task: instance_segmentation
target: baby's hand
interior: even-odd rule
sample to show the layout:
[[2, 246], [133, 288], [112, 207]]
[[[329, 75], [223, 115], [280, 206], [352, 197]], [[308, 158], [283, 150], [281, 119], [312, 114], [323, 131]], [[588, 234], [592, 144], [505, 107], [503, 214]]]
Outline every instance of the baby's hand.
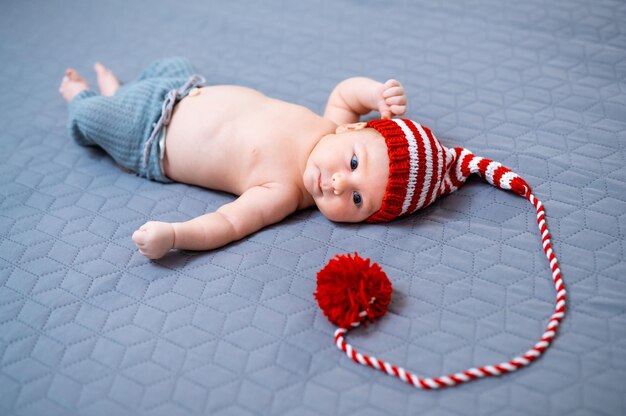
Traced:
[[169, 250], [173, 248], [175, 235], [174, 234], [174, 227], [170, 223], [151, 221], [146, 223], [133, 233], [132, 238], [138, 248], [140, 253], [150, 259], [158, 259], [165, 255]]
[[406, 111], [406, 107], [407, 101], [404, 89], [401, 84], [401, 83], [393, 79], [390, 79], [380, 86], [377, 93], [378, 107], [382, 119], [389, 119], [393, 116], [402, 116]]

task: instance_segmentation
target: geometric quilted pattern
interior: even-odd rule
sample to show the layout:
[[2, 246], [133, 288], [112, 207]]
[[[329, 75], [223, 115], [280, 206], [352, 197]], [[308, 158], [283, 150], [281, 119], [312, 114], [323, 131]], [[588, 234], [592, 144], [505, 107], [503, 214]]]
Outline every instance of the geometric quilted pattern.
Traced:
[[[183, 5], [165, 0], [151, 2], [55, 0], [4, 2], [0, 16], [0, 357], [0, 415], [321, 415], [590, 415], [626, 415], [626, 3], [618, 0], [524, 1], [299, 2], [189, 1]], [[424, 392], [348, 360], [332, 343], [334, 328], [320, 312], [313, 297], [316, 273], [335, 254], [356, 251], [380, 264], [395, 286], [388, 314], [373, 325], [351, 331], [349, 340], [356, 348], [428, 377], [507, 360], [528, 350], [541, 334], [554, 307], [554, 292], [532, 209], [525, 200], [475, 179], [418, 214], [387, 224], [333, 224], [314, 210], [300, 212], [241, 241], [211, 252], [174, 252], [153, 262], [138, 254], [130, 236], [145, 220], [188, 220], [232, 200], [232, 196], [180, 184], [157, 184], [122, 172], [103, 152], [73, 144], [65, 128], [67, 109], [57, 90], [64, 68], [74, 66], [95, 84], [91, 65], [99, 59], [127, 81], [155, 59], [175, 55], [188, 56], [211, 83], [237, 83], [322, 112], [330, 90], [343, 78], [360, 74], [382, 80], [397, 78], [406, 87], [409, 103], [407, 116], [428, 125], [446, 146], [462, 146], [505, 165], [526, 179], [546, 208], [552, 239], [569, 295], [568, 314], [551, 349], [529, 367], [504, 377], [482, 380], [448, 390]]]

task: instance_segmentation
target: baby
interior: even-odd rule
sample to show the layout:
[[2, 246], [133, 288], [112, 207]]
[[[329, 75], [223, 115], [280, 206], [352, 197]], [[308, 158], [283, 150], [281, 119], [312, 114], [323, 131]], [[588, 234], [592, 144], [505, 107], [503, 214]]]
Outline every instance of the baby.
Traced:
[[383, 206], [384, 198], [393, 206], [393, 150], [384, 131], [385, 123], [376, 128], [376, 122], [358, 123], [360, 116], [375, 110], [380, 112], [382, 120], [403, 128], [388, 119], [405, 114], [406, 96], [402, 85], [393, 79], [383, 83], [366, 78], [349, 78], [339, 83], [330, 94], [323, 117], [301, 106], [270, 98], [252, 89], [236, 86], [208, 86], [186, 59], [170, 58], [157, 61], [147, 68], [136, 81], [123, 86], [110, 70], [97, 62], [95, 68], [100, 95], [93, 91], [83, 77], [74, 69], [67, 70], [60, 86], [60, 93], [68, 104], [68, 126], [71, 136], [81, 145], [99, 145], [122, 167], [148, 179], [164, 182], [175, 181], [236, 194], [238, 198], [214, 211], [185, 222], [172, 223], [148, 221], [131, 236], [142, 255], [156, 260], [172, 249], [210, 250], [240, 239], [266, 226], [280, 221], [297, 210], [315, 206], [330, 220], [339, 222], [384, 221], [401, 214]]
[[[240, 239], [268, 225], [278, 222], [297, 210], [315, 206], [330, 220], [344, 222], [383, 222], [411, 213], [429, 205], [440, 196], [455, 191], [475, 172], [497, 188], [509, 190], [536, 202], [526, 181], [499, 163], [474, 155], [465, 148], [445, 148], [428, 128], [408, 119], [391, 118], [405, 113], [406, 95], [400, 83], [392, 79], [383, 84], [367, 78], [350, 78], [338, 83], [329, 97], [323, 118], [303, 107], [270, 98], [254, 90], [235, 86], [207, 86], [188, 61], [179, 57], [156, 61], [136, 81], [123, 86], [110, 70], [98, 63], [95, 67], [100, 95], [90, 89], [86, 81], [73, 69], [67, 70], [60, 87], [60, 93], [68, 103], [68, 127], [71, 135], [79, 144], [100, 146], [122, 167], [148, 179], [163, 182], [176, 181], [232, 193], [240, 197], [215, 211], [181, 223], [149, 221], [136, 230], [132, 237], [142, 255], [156, 260], [172, 249], [210, 250]], [[358, 124], [360, 116], [375, 110], [380, 111], [381, 119]]]

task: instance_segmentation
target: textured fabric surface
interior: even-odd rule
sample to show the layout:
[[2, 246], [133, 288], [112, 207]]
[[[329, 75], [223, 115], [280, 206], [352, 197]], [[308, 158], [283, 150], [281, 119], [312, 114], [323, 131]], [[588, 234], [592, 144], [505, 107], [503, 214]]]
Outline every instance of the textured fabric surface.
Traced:
[[[333, 1], [307, 2], [187, 1], [184, 7], [172, 0], [130, 1], [5, 1], [0, 8], [0, 323], [0, 414], [7, 415], [253, 415], [414, 415], [620, 415], [626, 413], [626, 214], [626, 4], [620, 0], [493, 1]], [[56, 90], [66, 66], [75, 66], [94, 85], [93, 63], [98, 60], [115, 70], [123, 81], [131, 80], [156, 58], [187, 55], [203, 74], [211, 74], [215, 82], [241, 84], [321, 112], [333, 86], [348, 75], [400, 79], [409, 93], [408, 116], [430, 127], [446, 147], [461, 146], [506, 165], [529, 182], [546, 207], [553, 241], [570, 297], [569, 310], [553, 346], [534, 364], [513, 374], [440, 391], [420, 392], [386, 375], [354, 364], [332, 345], [333, 326], [323, 317], [312, 296], [316, 274], [334, 254], [354, 251], [379, 263], [395, 285], [388, 314], [375, 324], [350, 332], [350, 342], [358, 349], [403, 366], [422, 376], [433, 376], [509, 359], [530, 347], [540, 335], [553, 308], [554, 294], [532, 207], [521, 198], [475, 179], [416, 215], [387, 224], [333, 225], [314, 210], [301, 212], [242, 241], [209, 253], [175, 252], [153, 263], [138, 254], [129, 235], [146, 220], [186, 220], [216, 208], [233, 197], [184, 185], [155, 183], [122, 172], [104, 152], [74, 144], [65, 128], [67, 108]]]

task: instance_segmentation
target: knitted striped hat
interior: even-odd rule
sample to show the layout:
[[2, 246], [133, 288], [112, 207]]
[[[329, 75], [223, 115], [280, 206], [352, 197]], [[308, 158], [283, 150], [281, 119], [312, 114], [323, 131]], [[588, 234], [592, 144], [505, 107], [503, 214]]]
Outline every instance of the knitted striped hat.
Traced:
[[370, 222], [387, 221], [429, 205], [438, 197], [456, 190], [465, 183], [470, 174], [476, 173], [496, 187], [512, 191], [528, 200], [536, 210], [538, 227], [544, 252], [549, 264], [555, 289], [555, 308], [540, 339], [526, 352], [505, 362], [477, 367], [438, 377], [421, 377], [403, 368], [358, 351], [345, 340], [346, 333], [364, 322], [371, 321], [384, 315], [391, 301], [392, 288], [391, 283], [379, 265], [357, 256], [337, 256], [318, 272], [315, 296], [321, 309], [330, 321], [339, 327], [335, 332], [334, 340], [337, 347], [356, 363], [373, 368], [400, 379], [417, 388], [429, 390], [453, 386], [485, 377], [498, 376], [512, 372], [531, 364], [550, 346], [565, 315], [567, 296], [559, 265], [551, 244], [551, 237], [547, 226], [543, 204], [533, 195], [530, 187], [522, 178], [497, 162], [476, 156], [466, 149], [460, 148], [446, 149], [427, 128], [407, 119], [369, 121], [366, 126], [376, 129], [386, 140], [389, 158], [389, 178], [381, 208], [366, 220]]
[[531, 190], [524, 180], [497, 162], [476, 156], [466, 149], [456, 148], [449, 149], [443, 146], [428, 128], [408, 119], [370, 120], [366, 126], [376, 129], [383, 137], [387, 145], [389, 160], [389, 177], [381, 208], [367, 219], [367, 222], [387, 222], [399, 216], [412, 213], [431, 204], [440, 196], [454, 191], [464, 184], [471, 173], [477, 173], [493, 185], [500, 188], [513, 191], [523, 196]]

